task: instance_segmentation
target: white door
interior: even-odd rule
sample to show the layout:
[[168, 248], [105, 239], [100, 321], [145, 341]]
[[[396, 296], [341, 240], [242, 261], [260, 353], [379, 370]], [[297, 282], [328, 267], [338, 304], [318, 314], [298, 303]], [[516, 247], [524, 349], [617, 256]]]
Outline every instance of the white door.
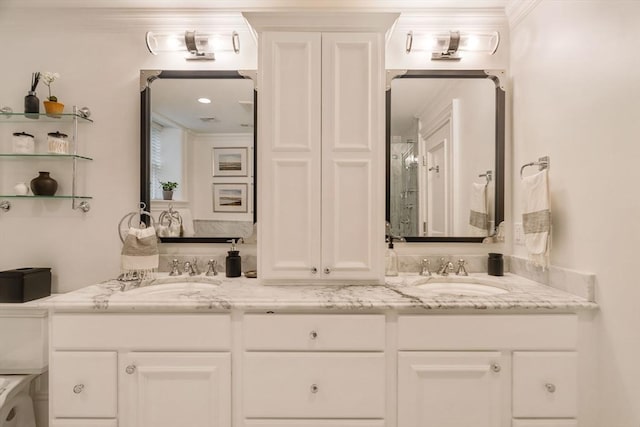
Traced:
[[509, 372], [508, 359], [498, 352], [400, 352], [398, 360], [398, 427], [499, 427], [508, 425], [510, 416], [508, 392]]
[[226, 353], [162, 353], [130, 352], [119, 359], [120, 397], [119, 401], [120, 427], [173, 427], [177, 426], [200, 427], [231, 427], [231, 378], [230, 355]]
[[259, 197], [258, 246], [259, 277], [266, 280], [281, 279], [313, 279], [321, 276], [320, 253], [321, 230], [320, 225], [321, 181], [320, 168], [321, 124], [321, 37], [319, 33], [303, 33], [265, 32], [260, 35], [259, 111], [258, 126], [259, 180], [260, 186]]
[[382, 35], [373, 33], [322, 33], [322, 246], [323, 276], [333, 279], [381, 280], [384, 275], [382, 257], [384, 238], [384, 175], [383, 171], [384, 121], [384, 61]]

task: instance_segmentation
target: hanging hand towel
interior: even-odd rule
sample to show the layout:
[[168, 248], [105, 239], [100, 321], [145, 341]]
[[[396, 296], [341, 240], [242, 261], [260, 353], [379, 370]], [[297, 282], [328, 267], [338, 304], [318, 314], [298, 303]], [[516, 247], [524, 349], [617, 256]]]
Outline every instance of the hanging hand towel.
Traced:
[[488, 236], [488, 220], [487, 197], [487, 184], [472, 183], [470, 205], [470, 225], [469, 229], [472, 236]]
[[548, 183], [548, 172], [546, 169], [540, 172], [522, 179], [523, 195], [523, 207], [522, 222], [525, 235], [525, 245], [529, 256], [529, 260], [536, 266], [544, 268], [548, 266], [550, 248], [551, 244], [551, 222], [550, 205]]
[[147, 277], [159, 266], [159, 255], [157, 241], [156, 232], [153, 226], [140, 229], [134, 228], [130, 228], [124, 242], [124, 245], [121, 254], [121, 268], [124, 273], [137, 273], [141, 279]]

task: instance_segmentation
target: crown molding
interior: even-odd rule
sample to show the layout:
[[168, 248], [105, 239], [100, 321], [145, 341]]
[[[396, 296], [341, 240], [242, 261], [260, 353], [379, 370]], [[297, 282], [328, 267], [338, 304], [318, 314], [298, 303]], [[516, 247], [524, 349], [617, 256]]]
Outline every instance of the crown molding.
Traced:
[[514, 28], [522, 22], [525, 18], [528, 15], [540, 4], [542, 0], [509, 0], [509, 1], [505, 8], [506, 15], [509, 23], [510, 28]]

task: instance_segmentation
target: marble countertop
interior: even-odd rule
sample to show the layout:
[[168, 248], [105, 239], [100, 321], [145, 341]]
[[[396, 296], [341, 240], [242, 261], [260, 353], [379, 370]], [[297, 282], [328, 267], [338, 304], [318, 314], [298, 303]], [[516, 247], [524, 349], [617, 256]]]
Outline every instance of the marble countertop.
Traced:
[[[491, 295], [467, 296], [450, 292], [435, 293], [415, 286], [426, 279], [416, 274], [402, 274], [397, 277], [387, 277], [385, 285], [341, 284], [319, 285], [262, 285], [257, 279], [196, 276], [169, 277], [165, 274], [159, 274], [156, 280], [147, 286], [136, 287], [121, 281], [111, 280], [52, 297], [41, 303], [52, 310], [69, 311], [115, 312], [129, 311], [194, 312], [239, 310], [306, 311], [310, 310], [359, 311], [373, 310], [424, 311], [456, 310], [469, 311], [503, 310], [508, 311], [577, 311], [597, 308], [597, 304], [581, 297], [508, 273], [501, 277], [489, 276], [485, 274], [471, 274], [466, 280], [479, 281], [503, 290], [501, 294]], [[451, 276], [448, 280], [457, 280], [455, 276]], [[430, 280], [443, 280], [437, 277]]]

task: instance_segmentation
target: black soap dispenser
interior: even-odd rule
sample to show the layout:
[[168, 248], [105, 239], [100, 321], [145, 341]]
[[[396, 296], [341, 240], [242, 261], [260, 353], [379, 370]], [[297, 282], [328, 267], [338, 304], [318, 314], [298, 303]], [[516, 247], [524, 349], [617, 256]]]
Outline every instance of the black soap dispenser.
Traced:
[[228, 252], [226, 259], [225, 271], [226, 277], [241, 277], [241, 257], [239, 256], [239, 252], [236, 247], [236, 240], [231, 240], [231, 248]]

